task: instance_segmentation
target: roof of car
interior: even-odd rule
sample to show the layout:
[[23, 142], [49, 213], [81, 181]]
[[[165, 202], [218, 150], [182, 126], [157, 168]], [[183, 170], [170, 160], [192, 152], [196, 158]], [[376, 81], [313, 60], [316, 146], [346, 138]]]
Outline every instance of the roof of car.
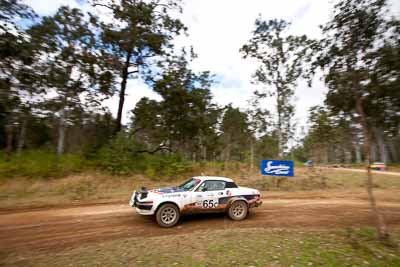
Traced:
[[212, 176], [197, 176], [193, 178], [201, 179], [202, 181], [207, 180], [219, 180], [229, 182], [233, 182], [233, 180], [229, 178], [224, 177]]

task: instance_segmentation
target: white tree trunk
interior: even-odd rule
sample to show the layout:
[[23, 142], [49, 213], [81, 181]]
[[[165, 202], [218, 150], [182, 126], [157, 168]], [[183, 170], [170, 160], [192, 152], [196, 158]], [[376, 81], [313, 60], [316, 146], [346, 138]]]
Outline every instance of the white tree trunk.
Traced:
[[394, 141], [395, 140], [392, 140], [388, 142], [390, 153], [391, 151], [391, 158], [393, 162], [398, 162], [399, 158], [398, 157], [398, 147], [397, 149]]
[[61, 156], [64, 152], [65, 140], [65, 125], [65, 109], [61, 109], [60, 112], [59, 118], [58, 135], [57, 154], [57, 156]]
[[373, 142], [371, 145], [371, 160], [372, 162], [376, 161], [377, 147], [375, 143]]
[[388, 153], [385, 142], [384, 138], [384, 134], [382, 128], [374, 128], [375, 136], [379, 147], [380, 161], [387, 163], [388, 161]]
[[21, 155], [22, 150], [25, 144], [26, 129], [27, 121], [28, 120], [24, 119], [23, 120], [21, 124], [21, 126], [20, 133], [18, 139], [17, 154], [20, 155]]
[[253, 171], [254, 167], [254, 143], [251, 139], [250, 144], [250, 170]]
[[282, 132], [279, 126], [278, 128], [278, 158], [281, 159], [283, 158], [283, 139]]
[[356, 163], [360, 164], [362, 161], [361, 147], [359, 143], [357, 141], [354, 145], [355, 153], [355, 157]]

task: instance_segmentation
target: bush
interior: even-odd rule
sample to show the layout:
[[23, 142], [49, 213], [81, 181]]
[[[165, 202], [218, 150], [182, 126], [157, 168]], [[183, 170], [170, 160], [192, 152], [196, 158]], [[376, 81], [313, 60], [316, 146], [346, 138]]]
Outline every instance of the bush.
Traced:
[[0, 178], [26, 177], [39, 178], [56, 178], [61, 177], [91, 169], [100, 169], [114, 175], [144, 174], [148, 177], [153, 179], [176, 178], [189, 171], [191, 168], [190, 164], [179, 155], [175, 154], [157, 154], [139, 153], [138, 151], [144, 150], [143, 144], [137, 141], [126, 133], [120, 133], [107, 145], [97, 150], [92, 150], [81, 153], [72, 153], [63, 155], [58, 158], [54, 151], [46, 150], [25, 150], [20, 156], [13, 154], [10, 160], [6, 161], [4, 155], [0, 153]]
[[190, 168], [188, 162], [184, 161], [179, 155], [173, 154], [170, 155], [160, 154], [139, 153], [137, 152], [144, 149], [143, 145], [125, 133], [120, 133], [115, 139], [111, 141], [110, 145], [100, 150], [97, 160], [100, 167], [114, 175], [125, 175], [137, 173], [144, 173], [148, 178], [158, 179], [168, 177], [175, 177], [187, 172]]
[[8, 162], [5, 159], [4, 154], [0, 154], [0, 178], [26, 177], [43, 178], [56, 178], [65, 176], [74, 173], [82, 171], [87, 165], [83, 156], [79, 154], [67, 154], [58, 158], [53, 151], [41, 150], [28, 150], [19, 155], [13, 154]]
[[141, 148], [140, 144], [131, 139], [128, 135], [124, 133], [119, 133], [116, 138], [111, 141], [109, 145], [100, 149], [98, 157], [98, 164], [101, 168], [114, 175], [126, 175], [134, 171], [145, 170], [143, 163], [145, 159], [143, 155], [136, 152]]
[[182, 159], [179, 155], [146, 155], [146, 173], [149, 177], [154, 179], [159, 177], [162, 178], [166, 177], [171, 178], [176, 178], [188, 172], [191, 168], [190, 164], [186, 161]]

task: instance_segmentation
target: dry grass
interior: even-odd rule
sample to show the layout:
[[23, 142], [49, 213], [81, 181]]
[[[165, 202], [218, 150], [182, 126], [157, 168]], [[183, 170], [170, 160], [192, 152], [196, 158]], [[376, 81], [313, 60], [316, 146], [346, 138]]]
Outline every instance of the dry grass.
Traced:
[[[19, 252], [19, 256], [9, 256], [0, 261], [13, 266], [400, 266], [400, 260], [398, 248], [383, 245], [374, 239], [375, 234], [372, 229], [366, 228], [352, 230], [351, 237], [347, 231], [334, 231], [326, 232], [310, 231], [306, 232], [277, 229], [252, 228], [254, 229], [232, 229], [197, 231], [193, 233], [152, 237], [136, 237], [103, 242], [86, 246], [51, 253], [26, 251], [27, 252]], [[398, 232], [392, 235], [393, 243], [400, 241]]]
[[83, 201], [92, 201], [104, 199], [111, 199], [128, 198], [133, 190], [141, 186], [146, 186], [151, 188], [155, 186], [165, 186], [171, 182], [165, 181], [156, 181], [147, 179], [140, 175], [125, 177], [110, 176], [99, 173], [84, 173], [86, 174], [74, 175], [59, 179], [37, 179], [21, 178], [2, 180], [0, 184], [0, 201], [2, 209], [15, 206], [23, 206], [27, 205], [31, 206], [52, 205]]
[[[231, 164], [223, 167], [208, 165], [195, 169], [184, 178], [174, 178], [162, 180], [152, 180], [142, 175], [126, 176], [111, 176], [96, 172], [80, 174], [58, 179], [39, 179], [19, 178], [0, 180], [0, 204], [2, 208], [6, 208], [18, 206], [33, 206], [67, 204], [72, 202], [89, 201], [116, 199], [126, 200], [134, 189], [144, 186], [151, 188], [178, 184], [189, 177], [202, 174], [224, 176], [233, 178], [239, 185], [253, 187], [263, 191], [285, 192], [290, 191], [314, 191], [329, 190], [358, 191], [363, 190], [365, 179], [365, 173], [339, 171], [332, 169], [319, 170], [300, 167], [296, 168], [295, 177], [279, 180], [278, 178], [262, 176], [257, 170], [249, 171], [245, 165]], [[400, 177], [380, 174], [374, 175], [375, 187], [383, 190], [390, 189], [400, 189]]]

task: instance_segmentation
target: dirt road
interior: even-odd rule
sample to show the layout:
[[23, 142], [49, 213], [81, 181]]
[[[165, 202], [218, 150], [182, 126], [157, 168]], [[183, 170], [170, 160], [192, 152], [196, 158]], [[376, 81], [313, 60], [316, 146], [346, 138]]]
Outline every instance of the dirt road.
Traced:
[[[321, 193], [282, 193], [268, 197], [266, 192], [263, 206], [253, 210], [245, 221], [239, 222], [234, 222], [228, 219], [223, 215], [200, 215], [184, 216], [178, 226], [171, 229], [163, 229], [157, 226], [152, 218], [139, 216], [125, 203], [93, 204], [81, 206], [52, 208], [43, 208], [32, 210], [8, 210], [0, 213], [0, 252], [6, 254], [23, 250], [37, 250], [46, 251], [78, 246], [92, 242], [100, 242], [106, 240], [138, 236], [145, 236], [168, 235], [207, 229], [217, 229], [242, 227], [330, 229], [339, 227], [367, 225], [373, 225], [365, 195], [319, 192]], [[400, 227], [400, 199], [396, 197], [388, 197], [379, 202], [389, 227]], [[396, 196], [400, 191], [388, 194], [381, 194]]]
[[[358, 169], [346, 168], [342, 168], [324, 167], [319, 167], [317, 168], [324, 169], [335, 170], [340, 171], [357, 172], [365, 173], [367, 171], [364, 169]], [[372, 173], [375, 174], [387, 175], [400, 176], [400, 172], [396, 172], [373, 170]]]

